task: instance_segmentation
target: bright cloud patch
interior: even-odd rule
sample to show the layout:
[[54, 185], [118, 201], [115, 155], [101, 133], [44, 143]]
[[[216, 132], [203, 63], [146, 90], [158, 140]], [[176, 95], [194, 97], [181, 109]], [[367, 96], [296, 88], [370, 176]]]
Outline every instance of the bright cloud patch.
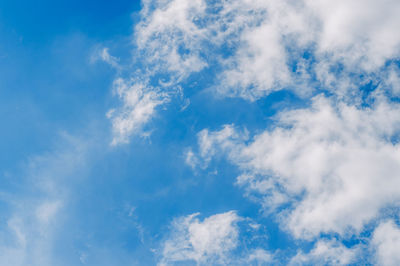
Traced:
[[400, 246], [400, 230], [399, 226], [392, 221], [388, 221], [386, 222], [382, 222], [375, 230], [373, 234], [372, 243], [376, 250], [376, 262], [382, 265], [392, 266], [400, 264], [400, 255], [398, 251]]
[[232, 212], [223, 213], [211, 216], [201, 221], [195, 217], [199, 214], [195, 214], [175, 220], [173, 224], [170, 238], [164, 242], [162, 250], [162, 259], [159, 265], [165, 265], [172, 262], [181, 261], [194, 261], [198, 263], [206, 264], [223, 263], [229, 261], [228, 253], [234, 249], [238, 243], [238, 229], [236, 225], [240, 218], [236, 213]]
[[133, 134], [144, 134], [144, 127], [154, 115], [156, 107], [168, 101], [168, 97], [165, 93], [160, 93], [155, 89], [146, 87], [146, 85], [135, 83], [132, 84], [122, 79], [115, 80], [115, 90], [118, 95], [124, 102], [123, 106], [120, 111], [110, 110], [107, 115], [112, 121], [114, 136], [112, 143], [114, 145], [128, 142], [128, 137]]
[[298, 254], [291, 259], [289, 265], [347, 265], [355, 262], [359, 251], [357, 248], [350, 249], [346, 247], [338, 241], [331, 241], [321, 240], [316, 243], [314, 248], [308, 253], [299, 252]]
[[[276, 262], [274, 254], [260, 246], [254, 245], [257, 239], [266, 237], [260, 232], [260, 225], [253, 223], [251, 219], [238, 216], [234, 210], [229, 212], [221, 213], [207, 217], [202, 220], [198, 219], [199, 213], [176, 218], [171, 224], [170, 229], [166, 236], [158, 252], [161, 257], [158, 265], [190, 265], [194, 264], [199, 265], [259, 265], [270, 264]], [[241, 237], [242, 234], [247, 234], [246, 238]]]

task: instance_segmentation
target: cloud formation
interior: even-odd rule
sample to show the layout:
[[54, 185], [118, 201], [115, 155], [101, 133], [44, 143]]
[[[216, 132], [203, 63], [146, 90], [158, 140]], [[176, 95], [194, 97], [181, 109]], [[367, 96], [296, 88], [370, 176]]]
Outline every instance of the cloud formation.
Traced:
[[357, 233], [363, 230], [363, 226], [378, 215], [381, 208], [400, 200], [399, 180], [400, 152], [397, 142], [393, 142], [400, 132], [400, 106], [383, 100], [376, 103], [374, 107], [359, 108], [341, 103], [335, 103], [322, 96], [313, 99], [312, 108], [283, 112], [279, 114], [277, 127], [257, 135], [247, 144], [243, 141], [243, 137], [230, 126], [226, 126], [220, 131], [210, 133], [206, 130], [199, 133], [199, 155], [207, 162], [217, 151], [225, 153], [244, 172], [237, 182], [246, 189], [247, 193], [258, 195], [266, 209], [272, 211], [281, 205], [290, 203], [292, 208], [284, 210], [281, 215], [282, 222], [296, 237], [303, 238], [315, 237], [322, 233], [338, 233], [344, 236], [348, 233]]
[[8, 186], [9, 190], [1, 189], [1, 202], [9, 211], [3, 213], [4, 225], [0, 227], [2, 238], [0, 242], [0, 265], [20, 265], [47, 266], [57, 264], [64, 266], [64, 262], [60, 262], [54, 250], [59, 247], [57, 237], [65, 231], [64, 220], [67, 206], [70, 201], [70, 184], [65, 181], [70, 181], [74, 178], [79, 178], [79, 172], [87, 161], [87, 148], [88, 144], [65, 133], [59, 140], [57, 147], [47, 153], [30, 157], [25, 167], [22, 176], [18, 177], [18, 187]]
[[392, 266], [400, 264], [400, 255], [398, 251], [398, 247], [400, 246], [400, 227], [391, 220], [388, 221], [383, 221], [375, 230], [373, 234], [372, 241], [372, 245], [376, 250], [376, 263], [387, 266]]
[[[240, 0], [216, 1], [194, 0], [145, 0], [134, 36], [134, 64], [142, 69], [116, 81], [116, 92], [123, 105], [108, 113], [113, 125], [114, 139], [112, 144], [127, 143], [132, 135], [144, 135], [148, 122], [176, 95], [184, 96], [192, 77], [202, 72], [208, 79], [194, 89], [208, 91], [215, 95], [226, 97], [240, 97], [252, 102], [280, 90], [290, 91], [303, 100], [306, 107], [295, 110], [281, 110], [263, 132], [255, 134], [235, 125], [224, 125], [220, 131], [201, 130], [198, 134], [198, 150], [188, 149], [186, 161], [192, 168], [205, 168], [215, 157], [224, 156], [243, 173], [237, 178], [237, 185], [243, 187], [246, 195], [260, 203], [264, 212], [276, 218], [281, 227], [296, 239], [314, 241], [314, 248], [309, 253], [300, 251], [291, 263], [316, 263], [347, 264], [353, 261], [359, 249], [346, 247], [340, 240], [358, 236], [366, 230], [367, 225], [385, 217], [384, 208], [397, 206], [400, 200], [400, 153], [398, 141], [400, 130], [399, 81], [400, 29], [400, 2], [395, 0], [314, 1], [310, 0], [258, 1]], [[223, 220], [225, 213], [210, 217], [201, 222], [194, 215], [183, 218], [175, 223], [176, 234], [164, 243], [162, 264], [172, 261], [191, 260], [202, 263], [211, 257], [216, 261], [224, 261], [224, 254], [235, 247], [234, 213], [230, 213], [231, 220]], [[222, 219], [227, 233], [212, 243], [218, 243], [227, 237], [230, 242], [213, 250], [203, 248], [192, 228], [200, 227], [207, 236]], [[378, 247], [385, 246], [383, 232], [388, 225], [379, 225], [370, 243], [376, 246], [379, 260], [385, 265], [385, 258], [392, 258]], [[339, 240], [317, 240], [323, 234], [339, 236]]]
[[[235, 211], [229, 211], [212, 215], [201, 220], [198, 218], [199, 213], [176, 218], [171, 224], [169, 231], [165, 234], [166, 238], [161, 242], [161, 248], [157, 251], [161, 258], [158, 265], [179, 265], [182, 263], [186, 264], [207, 265], [261, 265], [270, 264], [276, 262], [274, 254], [261, 247], [252, 245], [252, 241], [260, 237], [266, 237], [260, 235], [260, 225], [254, 223], [251, 219], [238, 216]], [[240, 235], [245, 233], [250, 235], [247, 240]]]
[[156, 88], [146, 87], [149, 85], [122, 79], [117, 79], [114, 83], [114, 91], [123, 102], [123, 106], [117, 110], [113, 109], [106, 114], [108, 118], [112, 119], [113, 136], [112, 145], [115, 145], [129, 142], [129, 136], [133, 134], [145, 134], [144, 128], [145, 126], [155, 114], [157, 106], [161, 105], [169, 101], [169, 96], [165, 93], [159, 92]]
[[218, 214], [209, 217], [201, 221], [197, 218], [198, 214], [194, 214], [175, 220], [172, 225], [171, 236], [163, 243], [162, 252], [162, 259], [159, 265], [167, 265], [170, 263], [178, 261], [194, 261], [199, 264], [224, 264], [229, 260], [228, 253], [234, 249], [238, 243], [238, 228], [236, 224], [241, 219], [234, 211]]
[[[400, 38], [398, 34], [400, 3], [395, 0], [376, 1], [372, 0], [336, 1], [260, 1], [232, 0], [228, 1], [146, 0], [140, 15], [141, 19], [135, 28], [133, 53], [135, 57], [132, 65], [141, 67], [142, 72], [138, 73], [130, 67], [125, 70], [133, 72], [124, 82], [131, 83], [127, 90], [136, 91], [138, 86], [151, 93], [152, 105], [164, 104], [163, 94], [167, 93], [171, 95], [177, 92], [177, 88], [184, 87], [190, 76], [201, 71], [207, 73], [209, 82], [205, 86], [220, 95], [238, 97], [255, 100], [278, 90], [289, 89], [304, 97], [322, 89], [331, 91], [346, 98], [362, 83], [381, 82], [387, 76], [392, 80], [395, 76], [387, 74], [386, 64], [400, 55]], [[114, 142], [125, 142], [138, 131], [133, 129], [141, 126], [121, 126], [129, 124], [142, 125], [146, 123], [146, 119], [133, 122], [132, 115], [122, 115], [112, 116], [116, 136]], [[123, 102], [122, 113], [126, 113], [127, 98], [120, 96]], [[142, 102], [130, 102], [131, 110]], [[114, 58], [105, 50], [106, 60]], [[156, 112], [148, 112], [148, 117], [152, 117]]]
[[348, 265], [355, 262], [357, 257], [360, 252], [360, 248], [348, 248], [338, 241], [334, 240], [320, 240], [315, 244], [313, 249], [308, 253], [304, 253], [301, 251], [291, 258], [289, 265]]

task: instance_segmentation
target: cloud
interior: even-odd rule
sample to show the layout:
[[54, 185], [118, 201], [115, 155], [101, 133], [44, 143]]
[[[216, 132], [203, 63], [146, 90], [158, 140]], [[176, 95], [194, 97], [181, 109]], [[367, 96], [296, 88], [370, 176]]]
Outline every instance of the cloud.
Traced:
[[103, 48], [98, 48], [94, 50], [93, 54], [91, 55], [90, 60], [91, 63], [95, 63], [96, 61], [100, 60], [105, 62], [111, 66], [117, 69], [121, 68], [120, 67], [118, 58], [113, 56], [109, 53], [109, 48], [105, 47], [101, 47]]
[[199, 264], [221, 264], [229, 260], [228, 253], [238, 246], [238, 228], [236, 224], [241, 218], [234, 212], [230, 212], [222, 213], [211, 216], [201, 221], [197, 218], [198, 214], [194, 214], [176, 219], [173, 223], [170, 236], [165, 241], [162, 246], [162, 258], [159, 265], [166, 265], [180, 261], [194, 261]]
[[[400, 38], [397, 33], [400, 23], [397, 13], [400, 9], [400, 4], [394, 0], [376, 1], [372, 0], [340, 1], [254, 1], [238, 0], [209, 2], [200, 0], [192, 1], [178, 0], [168, 1], [145, 1], [142, 13], [142, 21], [137, 25], [135, 37], [139, 50], [147, 56], [147, 62], [155, 67], [155, 72], [170, 73], [178, 83], [193, 73], [207, 68], [216, 69], [218, 78], [214, 89], [224, 94], [252, 99], [258, 98], [283, 88], [292, 88], [300, 83], [310, 84], [310, 80], [303, 75], [296, 75], [296, 71], [301, 71], [302, 64], [314, 66], [306, 69], [308, 75], [317, 74], [322, 84], [329, 85], [328, 76], [338, 74], [334, 69], [344, 64], [344, 78], [350, 78], [350, 73], [375, 71], [384, 65], [386, 61], [398, 57], [400, 50]], [[306, 52], [311, 53], [311, 57], [307, 58], [301, 55]], [[301, 86], [301, 90], [311, 90], [306, 86]], [[326, 73], [322, 74], [321, 69], [325, 65]], [[297, 69], [293, 74], [293, 63]], [[302, 94], [306, 92], [297, 91]]]
[[379, 100], [371, 107], [357, 107], [334, 101], [323, 96], [313, 98], [313, 105], [309, 108], [281, 112], [277, 118], [277, 126], [256, 136], [249, 142], [244, 142], [240, 134], [230, 126], [226, 126], [220, 131], [208, 133], [207, 129], [199, 133], [199, 157], [208, 162], [216, 154], [224, 154], [244, 172], [236, 181], [246, 189], [247, 193], [259, 200], [267, 211], [273, 212], [284, 203], [292, 206], [278, 213], [283, 227], [289, 230], [296, 238], [315, 238], [321, 233], [337, 233], [345, 236], [350, 233], [358, 233], [363, 230], [364, 225], [379, 215], [381, 209], [400, 200], [399, 180], [400, 150], [396, 140], [400, 131], [400, 107], [398, 103], [388, 102], [384, 99]]
[[[175, 0], [173, 1], [143, 1], [144, 7], [141, 13], [142, 20], [135, 28], [135, 38], [139, 51], [145, 55], [145, 62], [153, 67], [152, 72], [168, 73], [173, 76], [168, 79], [175, 80], [180, 80], [185, 77], [190, 73], [199, 71], [207, 65], [199, 55], [202, 41], [207, 38], [206, 34], [207, 32], [197, 25], [195, 20], [206, 15], [206, 3], [201, 0], [187, 1], [183, 0]], [[150, 8], [152, 4], [155, 8]]]
[[317, 52], [324, 55], [331, 54], [333, 60], [340, 60], [349, 67], [361, 66], [365, 70], [372, 71], [384, 64], [386, 60], [397, 57], [400, 51], [400, 37], [396, 33], [397, 29], [400, 25], [400, 18], [396, 15], [400, 10], [400, 5], [398, 1], [393, 0], [377, 1], [373, 0], [361, 1], [362, 0], [348, 1], [343, 0], [335, 1], [314, 1], [308, 0], [304, 2], [316, 16], [321, 23], [321, 26], [316, 36]]
[[70, 184], [65, 181], [71, 182], [72, 178], [80, 178], [79, 171], [87, 162], [86, 151], [88, 143], [64, 134], [59, 140], [56, 148], [46, 153], [30, 157], [20, 176], [14, 178], [18, 180], [17, 188], [8, 183], [7, 189], [1, 191], [1, 201], [6, 211], [2, 214], [5, 222], [0, 228], [1, 239], [0, 244], [0, 265], [33, 265], [44, 266], [58, 264], [54, 250], [58, 247], [56, 238], [65, 228], [63, 223], [66, 212], [66, 207], [70, 201], [69, 194]]
[[[150, 95], [149, 110], [154, 110], [154, 106], [166, 104], [165, 94], [172, 96], [183, 91], [194, 74], [201, 72], [207, 74], [207, 82], [199, 86], [198, 90], [207, 89], [218, 95], [233, 97], [240, 97], [253, 101], [279, 90], [291, 90], [303, 97], [308, 97], [321, 90], [329, 90], [343, 98], [352, 98], [359, 87], [372, 81], [378, 83], [389, 75], [389, 80], [395, 79], [386, 65], [394, 65], [393, 61], [400, 56], [400, 38], [397, 33], [400, 23], [398, 15], [400, 4], [397, 0], [339, 1], [259, 1], [237, 0], [224, 1], [184, 0], [145, 0], [143, 4], [139, 22], [135, 27], [132, 49], [134, 56], [130, 65], [124, 68], [124, 72], [130, 72], [127, 77], [119, 76], [116, 81], [127, 83], [126, 92], [145, 91], [143, 95]], [[120, 96], [122, 102], [121, 115], [111, 116], [115, 135], [113, 143], [128, 142], [130, 136], [140, 134], [139, 125], [146, 125], [157, 111], [147, 111], [147, 119], [136, 121], [130, 118], [142, 109], [135, 110], [133, 102], [127, 109], [128, 99]], [[103, 59], [115, 65], [117, 61], [104, 49], [101, 55]]]
[[311, 251], [307, 253], [304, 253], [301, 251], [294, 256], [290, 261], [289, 265], [348, 265], [355, 262], [360, 251], [359, 247], [352, 248], [348, 248], [338, 241], [334, 240], [319, 240]]
[[376, 252], [376, 262], [380, 265], [390, 266], [399, 265], [400, 261], [400, 255], [398, 251], [398, 247], [400, 246], [400, 229], [398, 225], [396, 225], [392, 220], [382, 222], [378, 227], [377, 227], [373, 233], [372, 239], [371, 243], [373, 248], [375, 248]]
[[116, 145], [122, 143], [126, 143], [129, 141], [129, 137], [133, 134], [145, 134], [144, 127], [155, 114], [157, 106], [164, 104], [169, 101], [169, 97], [167, 94], [160, 92], [155, 88], [150, 87], [146, 84], [132, 82], [122, 79], [118, 79], [114, 81], [115, 92], [123, 102], [123, 106], [117, 110], [110, 110], [107, 114], [108, 118], [112, 119], [113, 136], [112, 145]]
[[272, 264], [275, 260], [275, 255], [267, 250], [260, 246], [260, 238], [264, 239], [266, 236], [262, 234], [259, 224], [255, 224], [250, 218], [244, 218], [237, 215], [235, 211], [223, 212], [205, 218], [201, 221], [198, 217], [199, 213], [176, 218], [171, 224], [169, 232], [167, 232], [166, 237], [161, 243], [161, 247], [157, 252], [161, 257], [158, 265], [180, 265], [180, 263], [202, 265], [259, 265]]
[[[259, 1], [239, 0], [220, 1], [188, 0], [144, 0], [139, 23], [135, 27], [132, 64], [114, 82], [115, 91], [122, 104], [108, 113], [113, 129], [113, 144], [128, 143], [130, 136], [148, 135], [151, 120], [178, 94], [182, 98], [193, 77], [207, 77], [207, 81], [200, 80], [193, 90], [207, 90], [219, 96], [238, 97], [254, 101], [279, 90], [290, 90], [312, 104], [308, 108], [281, 111], [269, 128], [254, 136], [246, 130], [239, 130], [233, 125], [225, 125], [219, 132], [205, 129], [198, 133], [198, 150], [187, 149], [185, 162], [193, 168], [206, 168], [214, 158], [225, 156], [242, 171], [235, 184], [244, 188], [246, 195], [260, 203], [265, 213], [274, 216], [283, 228], [299, 239], [315, 240], [322, 234], [334, 234], [344, 239], [360, 234], [368, 223], [381, 217], [382, 209], [400, 202], [400, 152], [398, 142], [400, 130], [400, 105], [392, 99], [399, 96], [399, 76], [398, 59], [400, 55], [399, 18], [400, 2], [395, 0], [314, 1], [310, 0]], [[191, 229], [195, 225], [202, 229], [206, 238], [214, 226], [210, 221], [221, 219], [217, 214], [201, 222], [195, 215], [177, 219], [169, 239], [164, 242], [161, 264], [189, 260], [199, 263], [210, 261], [222, 262], [234, 246], [237, 230], [229, 231], [230, 240], [225, 249], [217, 245], [213, 251], [212, 245], [205, 245]], [[334, 240], [319, 240], [311, 252], [300, 252], [293, 261], [316, 263], [322, 261], [333, 264], [345, 264], [353, 260], [355, 251]], [[269, 253], [255, 252], [253, 257], [268, 258]], [[234, 228], [232, 219], [225, 228]], [[103, 60], [113, 59], [106, 53]]]
[[249, 253], [247, 258], [243, 261], [245, 265], [272, 265], [274, 261], [275, 263], [274, 255], [267, 251], [263, 249], [259, 248], [256, 249], [248, 252]]
[[287, 61], [286, 49], [283, 40], [284, 36], [300, 31], [306, 32], [301, 16], [297, 15], [298, 11], [286, 2], [277, 5], [272, 2], [235, 0], [231, 1], [219, 1], [209, 2], [201, 0], [192, 1], [180, 0], [170, 1], [145, 1], [141, 15], [143, 20], [135, 27], [135, 38], [139, 53], [146, 56], [145, 63], [151, 67], [151, 75], [160, 74], [167, 74], [169, 81], [179, 84], [192, 74], [206, 69], [216, 71], [216, 80], [222, 80], [215, 83], [215, 90], [225, 95], [238, 96], [251, 99], [263, 96], [288, 84], [291, 75]]

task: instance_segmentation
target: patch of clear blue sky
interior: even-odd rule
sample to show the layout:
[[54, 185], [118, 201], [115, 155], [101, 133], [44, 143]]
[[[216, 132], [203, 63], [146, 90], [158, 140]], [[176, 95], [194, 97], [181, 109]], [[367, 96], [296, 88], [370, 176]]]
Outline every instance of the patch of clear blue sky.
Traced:
[[[31, 191], [29, 177], [23, 177], [26, 165], [30, 158], [55, 149], [55, 153], [65, 151], [59, 134], [63, 130], [76, 137], [90, 140], [87, 165], [83, 169], [74, 170], [70, 175], [86, 177], [81, 179], [67, 177], [61, 183], [73, 191], [74, 199], [65, 209], [64, 222], [58, 228], [56, 245], [53, 250], [62, 265], [79, 264], [78, 251], [88, 253], [88, 265], [110, 265], [116, 262], [129, 261], [131, 256], [139, 262], [154, 262], [150, 248], [156, 247], [171, 220], [177, 216], [201, 212], [203, 217], [236, 209], [240, 215], [253, 218], [267, 227], [267, 247], [274, 249], [287, 247], [291, 241], [288, 236], [278, 230], [277, 224], [259, 214], [259, 206], [244, 198], [242, 190], [233, 185], [239, 172], [225, 161], [221, 160], [207, 170], [195, 174], [184, 163], [184, 148], [196, 145], [196, 133], [205, 128], [217, 130], [224, 124], [234, 124], [256, 132], [268, 126], [270, 116], [281, 109], [303, 104], [292, 93], [285, 91], [277, 92], [253, 103], [240, 99], [213, 98], [208, 92], [201, 91], [206, 85], [206, 81], [196, 83], [195, 87], [184, 86], [185, 94], [192, 103], [182, 112], [176, 98], [151, 123], [155, 129], [149, 141], [133, 137], [131, 144], [112, 149], [108, 145], [110, 138], [110, 125], [105, 116], [106, 111], [117, 104], [111, 93], [111, 85], [116, 73], [105, 63], [90, 63], [90, 57], [94, 49], [100, 45], [110, 46], [115, 54], [130, 56], [130, 43], [135, 14], [140, 8], [140, 1], [2, 1], [0, 4], [0, 119], [2, 126], [0, 133], [0, 181], [3, 189], [17, 197], [25, 197], [25, 193], [35, 195], [35, 191]], [[5, 216], [13, 210], [2, 201], [0, 210]], [[128, 216], [130, 206], [136, 208], [134, 217]], [[213, 170], [218, 168], [218, 174], [213, 174]], [[6, 226], [3, 219], [1, 226]]]
[[90, 55], [95, 44], [126, 38], [132, 31], [132, 13], [140, 8], [139, 1], [77, 1], [0, 1], [0, 78], [1, 118], [3, 126], [0, 150], [10, 150], [7, 155], [2, 154], [0, 161], [8, 164], [22, 155], [26, 155], [45, 143], [54, 131], [74, 128], [77, 123], [83, 123], [90, 113], [105, 112], [104, 103], [108, 101], [110, 85], [113, 75], [108, 66], [99, 64], [90, 64]]

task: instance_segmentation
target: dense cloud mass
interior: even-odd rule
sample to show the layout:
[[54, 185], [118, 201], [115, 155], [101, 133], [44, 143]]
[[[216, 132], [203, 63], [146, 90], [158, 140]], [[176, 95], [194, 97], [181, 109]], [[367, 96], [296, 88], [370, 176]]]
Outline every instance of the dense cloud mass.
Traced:
[[382, 265], [397, 265], [400, 260], [400, 256], [398, 252], [398, 248], [400, 245], [400, 228], [392, 221], [384, 221], [376, 228], [373, 234], [372, 242], [373, 246], [376, 250], [377, 254], [376, 260], [375, 262]]

